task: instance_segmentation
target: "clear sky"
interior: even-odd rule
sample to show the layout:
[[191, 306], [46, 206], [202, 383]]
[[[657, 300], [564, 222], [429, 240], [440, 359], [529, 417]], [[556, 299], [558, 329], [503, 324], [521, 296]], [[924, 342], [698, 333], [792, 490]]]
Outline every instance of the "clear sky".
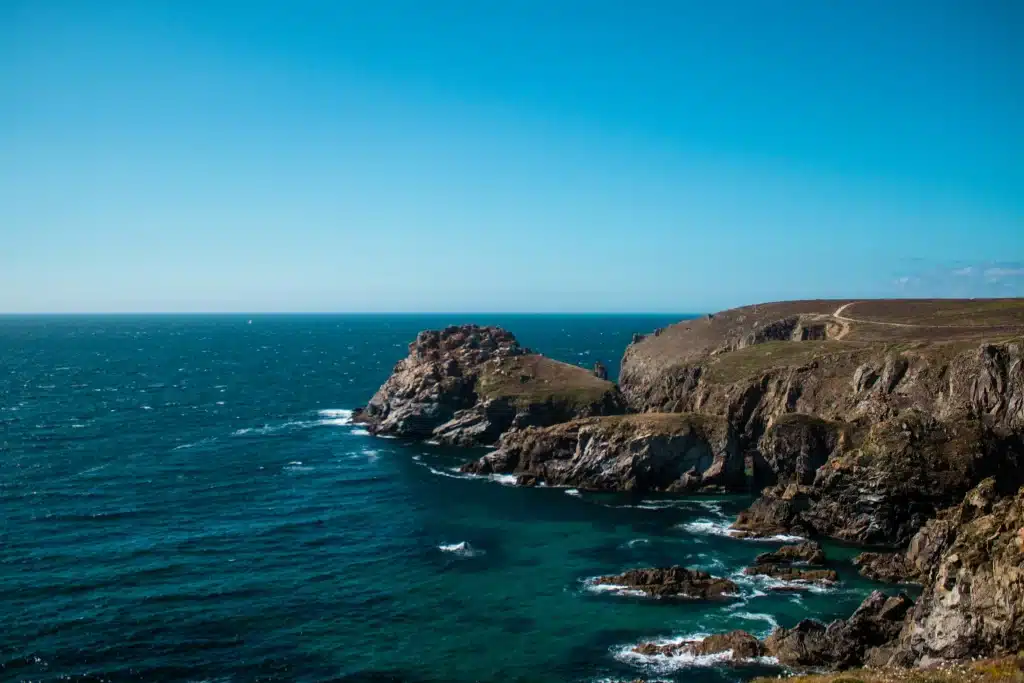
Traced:
[[1, 0], [0, 5], [0, 311], [706, 311], [758, 301], [813, 297], [1024, 295], [1024, 3], [1017, 0], [615, 0]]

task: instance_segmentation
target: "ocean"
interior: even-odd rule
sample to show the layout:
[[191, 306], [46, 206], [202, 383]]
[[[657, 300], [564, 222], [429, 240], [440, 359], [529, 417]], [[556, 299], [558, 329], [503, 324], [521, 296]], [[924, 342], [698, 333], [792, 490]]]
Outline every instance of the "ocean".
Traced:
[[[801, 594], [776, 593], [740, 573], [757, 554], [781, 543], [732, 539], [724, 532], [732, 516], [750, 502], [746, 496], [697, 498], [597, 495], [556, 488], [518, 489], [503, 478], [471, 478], [452, 470], [483, 453], [373, 437], [350, 420], [352, 410], [368, 401], [419, 330], [466, 322], [504, 325], [525, 345], [557, 359], [590, 367], [599, 359], [614, 373], [631, 336], [678, 320], [680, 316], [402, 316], [255, 315], [249, 316], [53, 316], [0, 318], [0, 681], [272, 681], [427, 682], [730, 681], [780, 672], [767, 661], [732, 665], [710, 658], [640, 657], [629, 650], [636, 642], [675, 639], [741, 628], [760, 636], [809, 616], [827, 620], [847, 616], [873, 587], [848, 564], [856, 549], [825, 544], [842, 582], [834, 588]], [[713, 603], [655, 600], [594, 588], [587, 579], [633, 567], [677, 564], [735, 578], [743, 589], [742, 599]]]

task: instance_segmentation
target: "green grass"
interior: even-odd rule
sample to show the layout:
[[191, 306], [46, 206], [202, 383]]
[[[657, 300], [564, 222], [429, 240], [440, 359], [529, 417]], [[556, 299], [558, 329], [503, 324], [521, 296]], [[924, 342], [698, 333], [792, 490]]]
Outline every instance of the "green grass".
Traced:
[[508, 398], [518, 405], [523, 405], [548, 402], [581, 407], [602, 401], [608, 393], [614, 391], [614, 384], [598, 378], [589, 370], [536, 355], [527, 355], [504, 359], [499, 365], [487, 367], [477, 380], [477, 394], [487, 399]]

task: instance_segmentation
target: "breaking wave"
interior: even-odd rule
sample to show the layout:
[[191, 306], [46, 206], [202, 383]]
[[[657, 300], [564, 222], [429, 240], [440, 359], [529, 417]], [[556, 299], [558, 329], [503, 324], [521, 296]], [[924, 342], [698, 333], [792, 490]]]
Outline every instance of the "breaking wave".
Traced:
[[460, 557], [466, 558], [477, 557], [486, 554], [486, 551], [475, 548], [467, 541], [463, 541], [455, 544], [443, 544], [436, 547], [443, 552], [450, 553]]

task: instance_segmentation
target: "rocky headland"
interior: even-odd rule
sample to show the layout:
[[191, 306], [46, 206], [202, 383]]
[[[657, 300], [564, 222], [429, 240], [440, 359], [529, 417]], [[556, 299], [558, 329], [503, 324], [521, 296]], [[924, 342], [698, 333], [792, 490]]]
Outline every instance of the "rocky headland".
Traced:
[[[753, 492], [758, 498], [732, 524], [736, 536], [816, 535], [868, 546], [855, 562], [864, 576], [893, 583], [916, 582], [924, 588], [915, 604], [904, 594], [873, 593], [851, 617], [826, 624], [807, 619], [762, 641], [740, 632], [712, 636], [711, 642], [639, 645], [663, 655], [732, 652], [739, 658], [767, 655], [792, 668], [915, 667], [1013, 654], [1024, 649], [1024, 350], [1024, 299], [997, 300], [803, 301], [748, 306], [678, 323], [648, 335], [636, 335], [623, 357], [618, 387], [607, 381], [606, 371], [562, 364], [526, 350], [505, 330], [467, 326], [420, 334], [388, 380], [356, 418], [374, 432], [466, 445], [496, 445], [496, 450], [463, 466], [464, 472], [515, 474], [522, 486], [542, 483], [598, 491]], [[793, 581], [834, 581], [835, 575], [812, 544], [763, 554], [748, 572]], [[688, 569], [638, 570], [600, 580], [654, 594], [703, 590], [675, 575]]]

